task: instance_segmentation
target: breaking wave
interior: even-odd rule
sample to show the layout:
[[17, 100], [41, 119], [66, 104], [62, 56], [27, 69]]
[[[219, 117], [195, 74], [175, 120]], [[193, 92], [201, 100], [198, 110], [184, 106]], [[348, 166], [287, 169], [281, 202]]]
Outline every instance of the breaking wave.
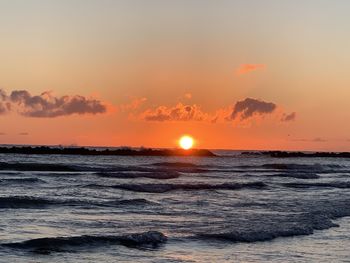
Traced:
[[[302, 235], [308, 235], [312, 234], [314, 230], [310, 227], [307, 226], [305, 227], [297, 225], [291, 228], [281, 229], [272, 229], [250, 230], [244, 230], [242, 231], [238, 230], [224, 233], [208, 234], [204, 234], [198, 235], [199, 237], [213, 239], [218, 239], [227, 240], [233, 242], [249, 242], [268, 241], [280, 237], [286, 237]], [[331, 226], [336, 226], [335, 224]]]
[[85, 235], [81, 236], [63, 237], [52, 237], [33, 239], [21, 242], [7, 243], [0, 244], [3, 246], [12, 248], [17, 249], [22, 249], [29, 250], [35, 253], [45, 254], [49, 254], [51, 252], [61, 252], [74, 247], [94, 246], [95, 247], [100, 246], [111, 245], [110, 244], [121, 245], [129, 247], [156, 247], [163, 243], [167, 242], [167, 237], [163, 233], [156, 231], [147, 231], [149, 232], [129, 234], [117, 236], [108, 235], [96, 236]]
[[274, 223], [262, 220], [261, 223], [253, 226], [249, 226], [216, 233], [207, 233], [199, 234], [196, 236], [200, 238], [226, 240], [232, 242], [249, 242], [267, 241], [282, 237], [288, 237], [313, 234], [315, 230], [322, 230], [339, 226], [333, 222], [330, 217], [324, 214], [318, 214], [306, 213], [304, 214], [292, 214], [285, 218], [280, 219], [275, 217]]

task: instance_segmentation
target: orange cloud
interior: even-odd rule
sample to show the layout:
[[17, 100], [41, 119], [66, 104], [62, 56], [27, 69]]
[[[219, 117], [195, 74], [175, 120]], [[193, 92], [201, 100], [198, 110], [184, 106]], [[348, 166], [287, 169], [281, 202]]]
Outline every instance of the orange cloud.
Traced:
[[208, 120], [209, 116], [207, 113], [202, 112], [199, 106], [195, 105], [185, 105], [179, 102], [175, 107], [160, 106], [155, 109], [149, 109], [141, 114], [141, 118], [147, 121], [156, 121], [160, 122], [169, 121], [203, 121]]
[[214, 124], [217, 123], [230, 122], [236, 125], [250, 125], [251, 120], [262, 121], [264, 116], [269, 115], [277, 116], [279, 121], [284, 122], [288, 122], [295, 119], [296, 113], [294, 112], [287, 114], [283, 112], [281, 108], [274, 103], [252, 98], [247, 98], [243, 100], [238, 101], [232, 106], [220, 108], [212, 112], [204, 112], [201, 107], [195, 104], [191, 105], [187, 105], [180, 103], [174, 106], [160, 106], [146, 110], [139, 115], [129, 114], [129, 116], [134, 117], [135, 120], [141, 120], [157, 122], [180, 121], [197, 121], [206, 122]]
[[226, 121], [230, 121], [230, 117], [232, 112], [232, 108], [230, 105], [229, 107], [221, 108], [216, 110], [214, 114], [212, 114], [210, 122], [214, 124]]
[[192, 98], [192, 94], [190, 93], [185, 93], [184, 96], [186, 99], [191, 99]]
[[250, 72], [253, 71], [266, 68], [266, 65], [264, 64], [241, 64], [239, 68], [237, 69], [236, 73], [239, 75], [245, 74]]
[[121, 105], [120, 107], [122, 111], [130, 111], [135, 110], [141, 107], [147, 100], [147, 98], [143, 97], [141, 98], [136, 98], [132, 99], [130, 103]]

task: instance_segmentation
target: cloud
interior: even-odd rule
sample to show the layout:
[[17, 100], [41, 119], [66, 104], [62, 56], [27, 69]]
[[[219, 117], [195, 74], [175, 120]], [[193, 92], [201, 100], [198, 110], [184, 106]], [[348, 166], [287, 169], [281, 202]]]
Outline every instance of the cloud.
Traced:
[[135, 110], [141, 107], [147, 100], [147, 98], [143, 97], [141, 98], [136, 98], [132, 99], [130, 103], [120, 105], [120, 109], [123, 111], [130, 111]]
[[186, 99], [191, 99], [192, 98], [192, 94], [190, 93], [185, 93], [184, 96]]
[[294, 121], [296, 118], [296, 114], [297, 113], [293, 112], [289, 114], [284, 113], [281, 118], [280, 120], [283, 122], [285, 122]]
[[232, 111], [232, 106], [227, 107], [221, 108], [220, 108], [216, 110], [213, 114], [210, 114], [210, 121], [212, 124], [225, 122], [230, 121], [231, 121], [231, 118], [230, 118]]
[[5, 114], [8, 110], [8, 109], [5, 103], [1, 102], [0, 103], [0, 115], [3, 114]]
[[190, 105], [179, 102], [174, 106], [169, 106], [163, 105], [153, 108], [149, 108], [142, 112], [136, 110], [129, 115], [129, 119], [159, 122], [184, 121], [194, 121], [212, 123], [212, 124], [230, 122], [236, 125], [249, 125], [251, 120], [255, 120], [256, 118], [270, 114], [274, 114], [275, 118], [274, 119], [278, 121], [291, 121], [295, 119], [296, 113], [294, 112], [289, 114], [283, 113], [282, 109], [283, 108], [274, 103], [252, 98], [245, 98], [245, 99], [238, 101], [232, 106], [221, 107], [211, 112], [204, 112], [201, 107], [195, 104]]
[[107, 106], [99, 100], [78, 95], [72, 96], [67, 96], [69, 95], [58, 97], [54, 96], [51, 92], [43, 92], [42, 94], [33, 96], [26, 90], [18, 90], [12, 91], [8, 97], [3, 90], [0, 90], [0, 99], [4, 102], [0, 104], [0, 114], [7, 110], [11, 110], [14, 106], [21, 115], [28, 117], [43, 117], [50, 118], [75, 114], [92, 114], [105, 113], [107, 110]]
[[264, 101], [251, 98], [246, 98], [245, 100], [239, 101], [234, 105], [230, 118], [230, 119], [234, 120], [238, 118], [239, 116], [240, 120], [244, 120], [247, 119], [256, 115], [262, 115], [272, 113], [277, 107], [277, 105], [271, 102], [266, 102]]
[[236, 73], [239, 75], [245, 74], [250, 72], [253, 71], [266, 68], [266, 65], [264, 64], [241, 64], [237, 70]]
[[0, 99], [1, 101], [5, 101], [8, 97], [6, 94], [6, 92], [4, 90], [0, 89]]
[[17, 135], [24, 136], [28, 136], [30, 134], [27, 132], [22, 132]]
[[142, 119], [149, 121], [156, 121], [160, 122], [169, 121], [202, 121], [207, 120], [209, 116], [205, 113], [201, 111], [200, 107], [196, 105], [185, 105], [179, 102], [175, 107], [160, 106], [155, 109], [149, 109], [141, 114]]
[[11, 106], [9, 102], [7, 102], [8, 96], [7, 97], [6, 92], [1, 89], [0, 90], [0, 115], [3, 114], [7, 113], [11, 108]]

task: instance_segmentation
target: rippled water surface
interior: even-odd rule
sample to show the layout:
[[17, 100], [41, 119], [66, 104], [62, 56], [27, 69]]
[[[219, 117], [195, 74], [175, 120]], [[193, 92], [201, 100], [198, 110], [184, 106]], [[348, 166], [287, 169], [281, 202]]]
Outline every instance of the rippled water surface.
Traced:
[[238, 152], [217, 152], [225, 156], [208, 158], [198, 157], [131, 157], [109, 156], [19, 155], [12, 154], [0, 155], [0, 230], [0, 262], [349, 262], [350, 230], [350, 163], [347, 159], [335, 158], [290, 158], [282, 159], [259, 156], [242, 155]]

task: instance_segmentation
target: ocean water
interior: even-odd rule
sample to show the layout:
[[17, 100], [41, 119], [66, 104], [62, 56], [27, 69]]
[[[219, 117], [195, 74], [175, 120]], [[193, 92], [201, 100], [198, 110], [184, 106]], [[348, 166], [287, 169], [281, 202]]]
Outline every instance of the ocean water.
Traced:
[[0, 154], [0, 262], [350, 262], [350, 163], [348, 159], [334, 158], [291, 158], [281, 159], [264, 156], [246, 156], [239, 152], [219, 151], [220, 157], [207, 158], [199, 157], [142, 157], [96, 156], [34, 155]]

